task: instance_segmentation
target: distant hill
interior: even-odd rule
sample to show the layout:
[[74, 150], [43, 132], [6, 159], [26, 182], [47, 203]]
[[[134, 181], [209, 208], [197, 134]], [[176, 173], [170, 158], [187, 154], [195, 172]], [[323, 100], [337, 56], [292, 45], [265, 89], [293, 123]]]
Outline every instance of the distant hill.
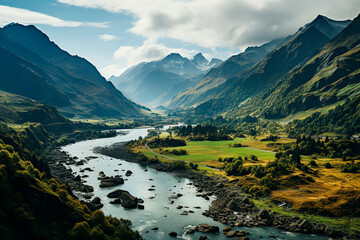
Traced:
[[243, 52], [237, 55], [231, 57], [219, 65], [218, 67], [211, 69], [197, 85], [182, 92], [166, 103], [165, 106], [169, 107], [174, 109], [187, 107], [198, 104], [207, 100], [215, 96], [218, 91], [220, 91], [220, 87], [226, 80], [235, 76], [247, 68], [251, 67], [257, 63], [264, 59], [267, 54], [282, 44], [288, 38], [281, 38], [270, 42], [258, 47], [249, 47]]
[[104, 79], [93, 65], [83, 58], [77, 56], [73, 56], [58, 47], [55, 43], [50, 41], [48, 37], [34, 26], [26, 26], [19, 24], [10, 24], [0, 29], [0, 68], [1, 72], [0, 81], [0, 89], [9, 92], [25, 96], [45, 103], [54, 105], [65, 115], [71, 117], [76, 116], [91, 117], [95, 116], [102, 117], [110, 117], [137, 116], [141, 115], [141, 107], [130, 101], [109, 82]]
[[154, 107], [161, 105], [165, 103], [181, 91], [194, 85], [201, 79], [208, 70], [219, 65], [222, 61], [218, 59], [212, 59], [210, 62], [200, 53], [196, 55], [191, 59], [186, 58], [177, 53], [171, 53], [163, 59], [159, 61], [154, 61], [146, 63], [142, 63], [130, 68], [118, 77], [111, 77], [109, 80], [120, 90], [127, 96], [134, 101]]
[[0, 121], [8, 123], [15, 123], [19, 124], [29, 122], [33, 122], [45, 124], [57, 124], [70, 123], [70, 121], [61, 115], [54, 107], [40, 103], [31, 99], [19, 95], [8, 93], [9, 92], [0, 91]]
[[[337, 21], [331, 20], [323, 16], [319, 16], [310, 23], [301, 28], [285, 42], [271, 52], [261, 61], [253, 66], [242, 71], [234, 77], [229, 78], [217, 87], [211, 92], [209, 100], [196, 107], [194, 111], [197, 115], [212, 115], [222, 113], [227, 113], [232, 116], [236, 116], [252, 98], [263, 92], [273, 88], [276, 83], [290, 71], [295, 67], [312, 57], [325, 45], [330, 41], [332, 36], [336, 36], [344, 27], [348, 25], [351, 21]], [[258, 101], [259, 107], [265, 107], [264, 102]]]

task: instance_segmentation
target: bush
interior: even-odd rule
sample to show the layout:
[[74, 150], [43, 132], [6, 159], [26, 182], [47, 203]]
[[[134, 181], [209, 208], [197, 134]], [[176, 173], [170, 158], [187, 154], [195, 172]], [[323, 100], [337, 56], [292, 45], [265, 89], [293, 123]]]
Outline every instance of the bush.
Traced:
[[333, 167], [332, 166], [328, 161], [327, 163], [325, 163], [324, 167], [328, 169]]
[[252, 154], [250, 155], [250, 159], [254, 161], [258, 161], [258, 157]]
[[173, 170], [184, 169], [186, 167], [186, 163], [183, 161], [174, 161], [170, 163], [171, 169]]
[[350, 173], [356, 173], [358, 169], [357, 169], [356, 165], [348, 163], [341, 166], [341, 172]]
[[79, 240], [86, 240], [91, 239], [91, 230], [89, 224], [86, 222], [78, 222], [80, 223], [76, 223], [73, 228], [70, 232], [70, 239]]
[[314, 167], [318, 166], [317, 165], [316, 161], [312, 160], [309, 162], [310, 166]]
[[175, 149], [170, 152], [174, 155], [187, 155], [188, 154], [186, 150], [182, 149], [178, 150]]
[[191, 162], [190, 161], [189, 166], [190, 168], [194, 170], [197, 170], [199, 165], [197, 164], [195, 164]]
[[240, 143], [236, 143], [231, 145], [230, 143], [229, 147], [234, 147], [235, 148], [242, 147], [242, 144]]

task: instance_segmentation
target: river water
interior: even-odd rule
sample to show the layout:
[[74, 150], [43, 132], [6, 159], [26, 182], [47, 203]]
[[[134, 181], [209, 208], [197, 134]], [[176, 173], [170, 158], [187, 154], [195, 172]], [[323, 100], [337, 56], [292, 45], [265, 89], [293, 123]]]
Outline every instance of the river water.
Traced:
[[[133, 224], [133, 229], [138, 230], [145, 239], [175, 239], [168, 235], [170, 231], [175, 231], [178, 235], [177, 239], [199, 239], [200, 236], [207, 236], [207, 239], [229, 239], [221, 233], [224, 225], [200, 214], [209, 207], [211, 201], [206, 200], [200, 197], [196, 197], [196, 191], [195, 187], [191, 185], [191, 180], [155, 170], [139, 164], [113, 158], [92, 152], [94, 147], [103, 147], [108, 146], [114, 143], [138, 139], [140, 137], [146, 137], [148, 128], [140, 129], [118, 130], [127, 133], [126, 135], [119, 135], [115, 137], [83, 141], [65, 146], [61, 149], [73, 157], [76, 156], [80, 159], [91, 156], [98, 157], [88, 161], [82, 166], [71, 165], [66, 167], [71, 167], [75, 175], [80, 174], [80, 176], [88, 175], [89, 177], [83, 178], [87, 184], [94, 187], [94, 196], [100, 197], [104, 206], [101, 210], [107, 215], [119, 218], [130, 219]], [[276, 236], [276, 239], [315, 240], [329, 239], [323, 236], [285, 232], [272, 227], [257, 227], [251, 228], [241, 227], [232, 229], [245, 230], [251, 233], [247, 236], [251, 239], [257, 239], [261, 236], [264, 239], [275, 239], [268, 236]], [[107, 194], [116, 189], [121, 189], [129, 191], [133, 196], [144, 199], [145, 210], [133, 209], [125, 209], [120, 205], [114, 205], [109, 203], [112, 199], [107, 198]], [[108, 176], [122, 175], [125, 180], [124, 184], [119, 186], [108, 188], [99, 188], [100, 181], [97, 179], [101, 170]], [[206, 223], [210, 225], [216, 225], [220, 227], [220, 233], [216, 234], [206, 234], [197, 232], [191, 235], [184, 234], [187, 230], [202, 223]], [[176, 200], [173, 204], [170, 203], [169, 196], [179, 193], [184, 195]], [[79, 170], [88, 167], [95, 171], [80, 173]], [[133, 173], [129, 178], [124, 175], [127, 170], [131, 170]], [[195, 212], [188, 215], [180, 215], [184, 210]], [[177, 209], [178, 204], [185, 207], [182, 209]], [[80, 193], [74, 193], [81, 199]], [[156, 191], [148, 191], [152, 187]], [[156, 227], [160, 230], [151, 230]]]

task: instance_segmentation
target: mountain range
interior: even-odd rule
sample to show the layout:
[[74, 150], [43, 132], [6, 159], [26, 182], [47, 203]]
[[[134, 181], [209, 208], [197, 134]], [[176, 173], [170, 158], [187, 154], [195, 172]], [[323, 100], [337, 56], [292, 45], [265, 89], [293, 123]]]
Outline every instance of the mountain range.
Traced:
[[359, 66], [358, 55], [358, 36], [359, 30], [357, 26], [359, 19], [340, 21], [332, 20], [324, 16], [319, 15], [310, 23], [302, 27], [293, 35], [270, 42], [254, 49], [258, 51], [267, 46], [268, 53], [259, 54], [257, 60], [247, 61], [246, 57], [251, 48], [240, 54], [230, 58], [216, 68], [211, 70], [196, 86], [183, 92], [168, 102], [165, 106], [172, 109], [187, 108], [189, 113], [204, 116], [213, 116], [219, 114], [225, 114], [230, 117], [236, 117], [247, 114], [258, 115], [268, 118], [282, 118], [300, 111], [305, 111], [312, 108], [319, 108], [337, 103], [347, 97], [358, 94], [358, 72]]
[[104, 79], [93, 65], [85, 59], [77, 56], [73, 56], [60, 48], [43, 33], [34, 26], [30, 25], [26, 26], [19, 24], [10, 24], [0, 29], [0, 70], [2, 74], [0, 76], [0, 89], [4, 91], [24, 96], [57, 107], [60, 112], [66, 116], [71, 117], [115, 117], [140, 116], [144, 110], [138, 105], [130, 101], [109, 82]]
[[184, 57], [177, 53], [172, 53], [161, 60], [143, 63], [137, 65], [130, 68], [118, 77], [112, 76], [109, 80], [121, 91], [128, 97], [134, 101], [154, 107], [164, 104], [173, 97], [183, 90], [193, 86], [200, 81], [208, 70], [219, 65], [223, 62], [218, 59], [213, 59], [209, 62], [200, 52], [191, 59]]

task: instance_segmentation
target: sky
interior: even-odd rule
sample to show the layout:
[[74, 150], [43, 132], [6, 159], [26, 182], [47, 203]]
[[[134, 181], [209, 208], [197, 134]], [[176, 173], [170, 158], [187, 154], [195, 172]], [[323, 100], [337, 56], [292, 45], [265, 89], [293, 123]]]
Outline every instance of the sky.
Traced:
[[320, 14], [336, 20], [354, 19], [360, 12], [360, 0], [208, 0], [0, 0], [0, 26], [15, 22], [27, 25], [32, 24], [49, 36], [50, 39], [72, 55], [77, 55], [85, 58], [95, 65], [104, 77], [108, 78], [112, 75], [118, 76], [126, 69], [136, 64], [160, 59], [173, 52], [179, 53], [185, 57], [191, 58], [199, 52], [210, 60], [214, 57], [225, 60], [232, 55], [242, 52], [249, 46], [257, 46], [277, 38], [287, 36], [296, 32], [300, 27], [313, 20]]

